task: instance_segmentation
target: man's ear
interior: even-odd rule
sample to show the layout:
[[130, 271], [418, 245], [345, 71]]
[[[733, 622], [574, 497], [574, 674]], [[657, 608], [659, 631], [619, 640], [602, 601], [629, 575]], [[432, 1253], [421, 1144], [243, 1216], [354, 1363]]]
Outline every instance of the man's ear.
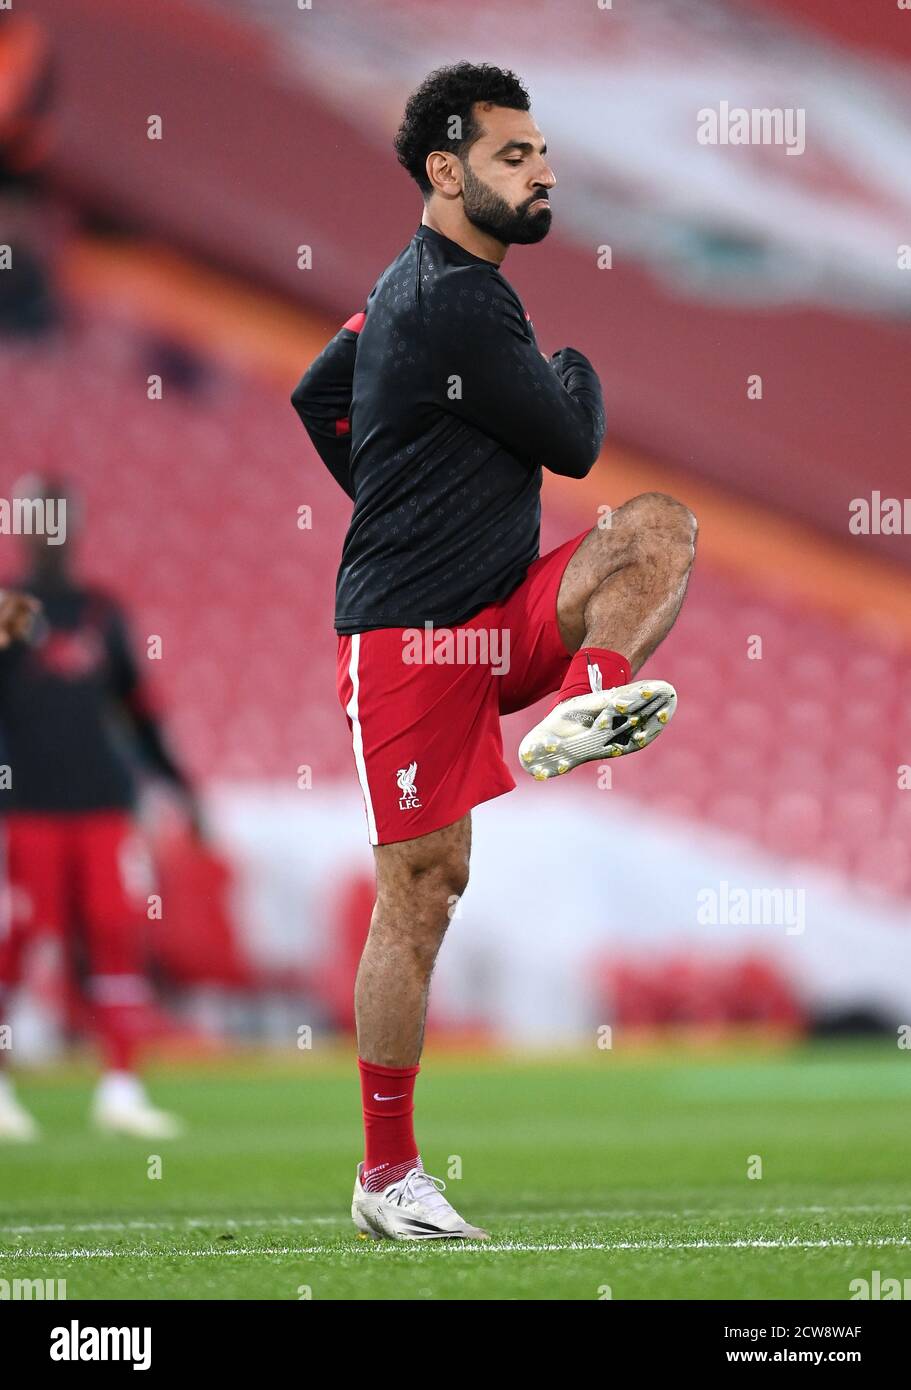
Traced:
[[462, 170], [458, 157], [449, 152], [436, 151], [428, 155], [425, 166], [427, 175], [434, 192], [447, 199], [454, 199], [462, 194]]

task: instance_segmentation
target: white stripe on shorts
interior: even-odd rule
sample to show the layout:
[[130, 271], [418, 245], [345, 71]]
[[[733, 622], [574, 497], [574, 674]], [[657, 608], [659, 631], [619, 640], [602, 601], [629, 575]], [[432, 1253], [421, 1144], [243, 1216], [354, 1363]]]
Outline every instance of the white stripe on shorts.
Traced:
[[373, 807], [368, 782], [363, 749], [363, 737], [359, 716], [359, 682], [358, 665], [360, 650], [361, 634], [353, 634], [351, 638], [351, 654], [349, 666], [349, 674], [352, 684], [352, 694], [345, 711], [352, 721], [353, 749], [358, 776], [365, 801], [368, 826], [369, 842], [375, 846], [378, 842], [378, 837]]

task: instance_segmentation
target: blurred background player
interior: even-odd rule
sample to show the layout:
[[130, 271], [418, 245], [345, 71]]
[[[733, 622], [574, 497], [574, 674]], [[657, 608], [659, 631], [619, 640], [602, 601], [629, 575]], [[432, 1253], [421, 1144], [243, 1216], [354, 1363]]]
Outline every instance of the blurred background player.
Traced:
[[[59, 482], [32, 483], [27, 495], [66, 502], [65, 541], [53, 544], [43, 534], [23, 537], [28, 566], [17, 587], [41, 603], [29, 641], [15, 641], [0, 653], [0, 725], [7, 776], [3, 797], [9, 905], [0, 940], [0, 1022], [6, 1021], [12, 993], [35, 938], [49, 931], [63, 936], [71, 969], [81, 960], [92, 1022], [101, 1049], [104, 1069], [92, 1106], [93, 1121], [103, 1129], [160, 1138], [175, 1137], [179, 1122], [151, 1105], [135, 1070], [137, 1049], [151, 995], [144, 969], [143, 919], [137, 900], [137, 877], [142, 871], [142, 851], [133, 823], [137, 761], [172, 785], [182, 800], [192, 825], [200, 825], [194, 794], [166, 747], [133, 656], [122, 611], [108, 594], [80, 583], [72, 571], [79, 506]], [[35, 1122], [16, 1097], [9, 1074], [0, 1071], [0, 1138], [28, 1140], [37, 1134]]]

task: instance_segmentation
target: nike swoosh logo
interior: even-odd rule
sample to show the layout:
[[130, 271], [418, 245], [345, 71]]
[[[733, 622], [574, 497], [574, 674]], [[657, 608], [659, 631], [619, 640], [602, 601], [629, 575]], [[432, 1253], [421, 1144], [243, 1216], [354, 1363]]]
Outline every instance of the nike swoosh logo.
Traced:
[[373, 1095], [374, 1100], [379, 1101], [389, 1101], [401, 1098], [405, 1098], [406, 1093], [401, 1093], [400, 1095], [388, 1096], [383, 1096], [375, 1092]]

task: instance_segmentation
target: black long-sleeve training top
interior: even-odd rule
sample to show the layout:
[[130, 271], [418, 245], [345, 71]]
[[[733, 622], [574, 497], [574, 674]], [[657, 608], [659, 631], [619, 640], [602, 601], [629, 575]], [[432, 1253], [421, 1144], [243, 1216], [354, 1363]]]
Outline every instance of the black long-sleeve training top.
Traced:
[[164, 742], [133, 653], [123, 612], [113, 598], [100, 591], [70, 584], [48, 587], [36, 578], [9, 585], [40, 598], [42, 606], [31, 640], [14, 642], [0, 653], [0, 758], [10, 769], [10, 784], [0, 789], [0, 811], [69, 813], [131, 808], [135, 798], [135, 774], [141, 764], [183, 789], [187, 785]]
[[337, 581], [335, 627], [341, 635], [387, 627], [449, 626], [468, 620], [485, 605], [505, 599], [523, 579], [539, 550], [541, 467], [570, 477], [585, 477], [598, 455], [606, 426], [598, 376], [584, 354], [567, 347], [545, 360], [519, 297], [498, 268], [423, 225], [408, 246], [377, 280], [364, 313], [349, 321], [311, 365], [291, 399], [323, 461], [355, 503]]

